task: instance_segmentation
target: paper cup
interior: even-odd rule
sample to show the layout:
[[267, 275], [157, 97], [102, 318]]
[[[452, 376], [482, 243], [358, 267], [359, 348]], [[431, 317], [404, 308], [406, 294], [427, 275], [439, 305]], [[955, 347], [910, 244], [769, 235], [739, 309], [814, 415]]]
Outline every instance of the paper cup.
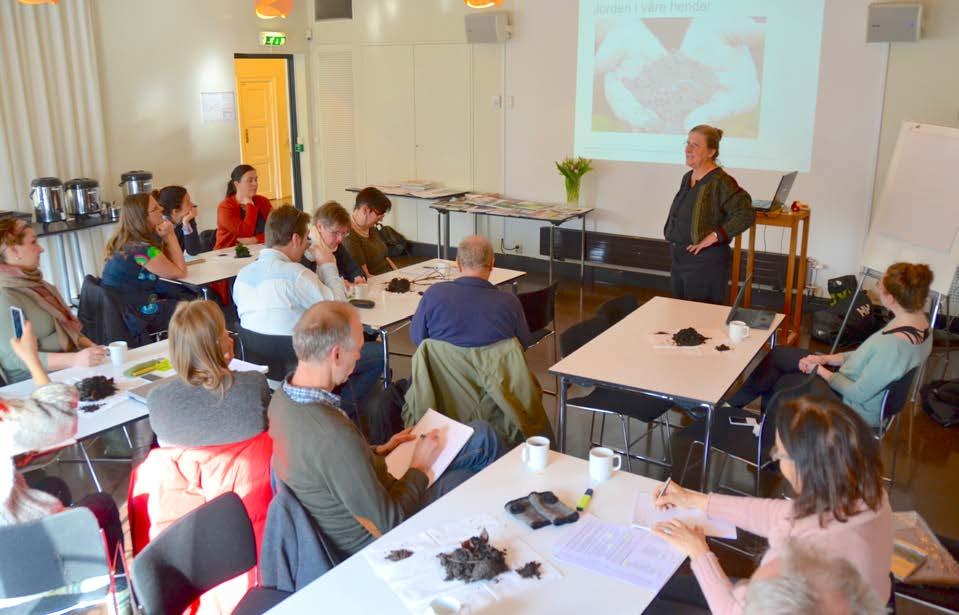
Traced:
[[108, 348], [110, 356], [111, 362], [114, 366], [120, 367], [126, 362], [126, 358], [128, 347], [127, 341], [116, 341], [109, 344]]

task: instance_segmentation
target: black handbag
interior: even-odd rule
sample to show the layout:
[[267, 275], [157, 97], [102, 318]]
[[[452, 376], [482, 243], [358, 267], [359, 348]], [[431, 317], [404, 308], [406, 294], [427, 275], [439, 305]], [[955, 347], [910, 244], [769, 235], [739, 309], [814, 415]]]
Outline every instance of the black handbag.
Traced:
[[393, 257], [404, 255], [409, 253], [409, 241], [400, 233], [395, 229], [386, 225], [375, 227], [381, 238], [387, 246], [388, 256]]

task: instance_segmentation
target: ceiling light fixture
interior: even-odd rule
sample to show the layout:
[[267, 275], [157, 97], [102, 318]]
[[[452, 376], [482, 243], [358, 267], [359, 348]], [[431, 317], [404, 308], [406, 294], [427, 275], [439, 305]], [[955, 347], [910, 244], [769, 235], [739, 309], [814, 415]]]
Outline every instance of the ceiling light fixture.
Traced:
[[466, 5], [471, 8], [478, 9], [489, 8], [501, 5], [504, 0], [464, 0]]
[[19, 0], [20, 4], [32, 5], [51, 4], [56, 5], [59, 0]]
[[286, 18], [292, 9], [293, 0], [254, 0], [256, 13], [259, 18], [264, 19], [272, 19], [277, 17]]

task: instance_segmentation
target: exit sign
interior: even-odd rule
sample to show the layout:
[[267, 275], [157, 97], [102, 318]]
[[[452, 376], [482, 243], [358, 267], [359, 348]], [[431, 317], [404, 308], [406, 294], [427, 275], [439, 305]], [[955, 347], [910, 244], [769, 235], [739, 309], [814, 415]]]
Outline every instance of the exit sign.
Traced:
[[280, 32], [259, 32], [259, 42], [260, 46], [273, 47], [277, 47], [284, 46], [287, 39], [286, 33]]

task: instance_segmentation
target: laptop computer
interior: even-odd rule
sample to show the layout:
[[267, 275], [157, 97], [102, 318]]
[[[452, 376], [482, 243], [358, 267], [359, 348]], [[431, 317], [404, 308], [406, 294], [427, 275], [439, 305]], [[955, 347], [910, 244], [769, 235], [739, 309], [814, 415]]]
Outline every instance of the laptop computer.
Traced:
[[745, 322], [750, 328], [761, 329], [769, 329], [773, 321], [775, 313], [767, 311], [740, 307], [744, 296], [745, 290], [751, 283], [752, 276], [750, 275], [744, 282], [740, 289], [735, 301], [731, 308], [726, 320], [726, 325], [735, 320]]
[[753, 200], [752, 204], [754, 209], [765, 211], [775, 211], [780, 209], [785, 205], [794, 182], [798, 175], [798, 170], [784, 175], [783, 175], [772, 200]]

